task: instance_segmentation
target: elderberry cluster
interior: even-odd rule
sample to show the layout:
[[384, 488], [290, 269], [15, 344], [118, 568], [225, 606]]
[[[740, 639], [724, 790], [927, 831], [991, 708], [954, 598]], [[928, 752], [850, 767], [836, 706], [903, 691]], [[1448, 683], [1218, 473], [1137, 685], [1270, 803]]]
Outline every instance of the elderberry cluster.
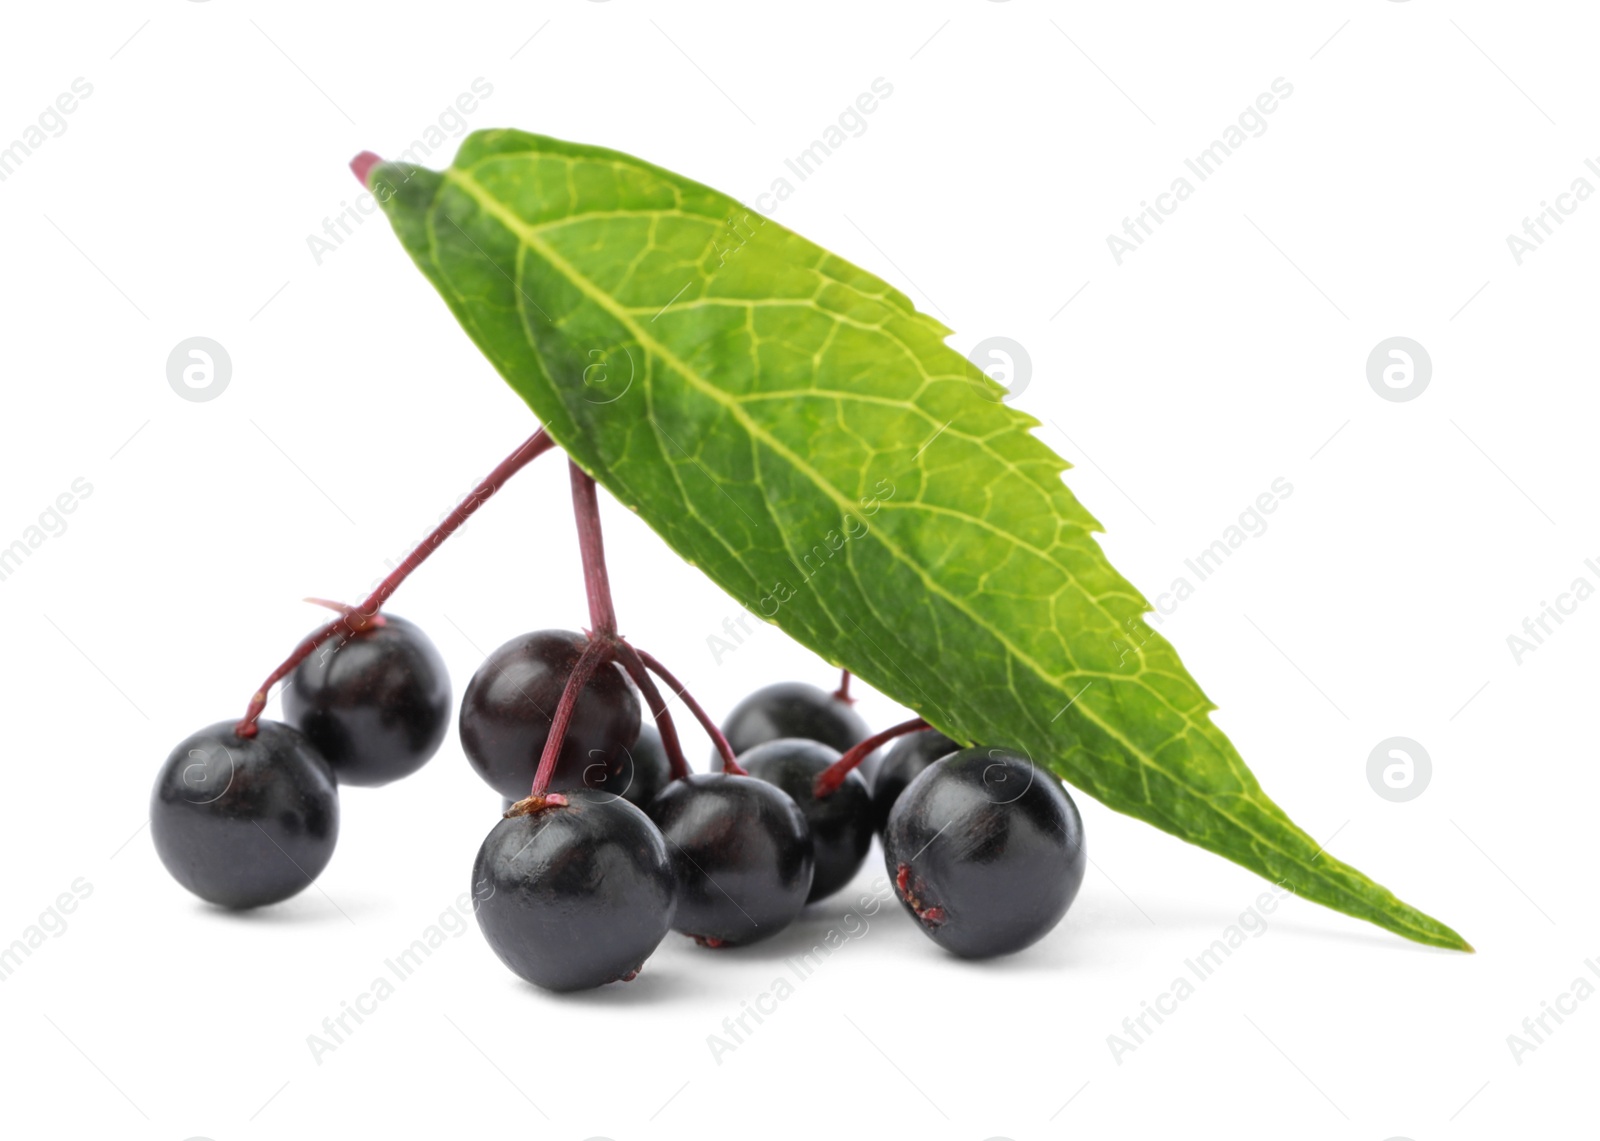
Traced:
[[285, 900], [309, 885], [331, 860], [339, 830], [338, 786], [380, 786], [415, 772], [435, 754], [447, 731], [452, 694], [446, 666], [434, 645], [417, 626], [392, 614], [350, 621], [350, 633], [324, 643], [296, 666], [283, 697], [285, 721], [220, 722], [195, 733], [175, 747], [158, 775], [151, 800], [151, 829], [157, 852], [174, 879], [202, 899], [229, 908], [251, 908]]
[[[660, 662], [619, 636], [610, 598], [592, 479], [573, 466], [573, 497], [591, 609], [591, 631], [542, 630], [507, 641], [482, 663], [460, 701], [458, 733], [470, 765], [506, 802], [476, 856], [471, 878], [480, 928], [509, 969], [541, 987], [564, 992], [631, 978], [673, 929], [710, 948], [737, 947], [771, 937], [854, 879], [877, 835], [901, 905], [931, 939], [959, 956], [981, 958], [1014, 952], [1040, 939], [1062, 919], [1081, 884], [1086, 860], [1079, 812], [1058, 780], [1013, 749], [964, 747], [916, 719], [873, 735], [851, 705], [848, 671], [834, 693], [796, 682], [769, 686], [748, 695], [718, 727]], [[162, 861], [179, 883], [206, 901], [237, 910], [279, 902], [302, 890], [327, 866], [338, 838], [340, 785], [379, 786], [415, 772], [437, 752], [452, 712], [450, 677], [437, 650], [417, 626], [378, 608], [404, 577], [509, 475], [550, 445], [541, 431], [511, 457], [359, 608], [330, 604], [341, 616], [309, 636], [254, 694], [244, 720], [214, 724], [177, 745], [158, 775], [151, 803], [152, 836]], [[711, 772], [691, 773], [656, 677], [667, 683], [714, 741]], [[284, 721], [261, 720], [268, 691], [284, 680]]]
[[[933, 729], [914, 730], [865, 759], [822, 795], [817, 781], [870, 734], [846, 698], [792, 682], [765, 687], [740, 702], [721, 728], [747, 775], [715, 769], [674, 780], [658, 729], [642, 721], [640, 697], [621, 668], [609, 662], [581, 688], [552, 779], [541, 796], [512, 800], [478, 851], [472, 874], [480, 925], [491, 947], [516, 974], [551, 990], [574, 990], [632, 977], [671, 929], [710, 947], [740, 946], [778, 934], [808, 905], [836, 893], [857, 874], [879, 832], [889, 873], [905, 909], [936, 942], [965, 957], [987, 957], [1019, 950], [1045, 935], [1063, 917], [1082, 880], [1085, 859], [1079, 812], [1058, 782], [1009, 749], [965, 749]], [[450, 712], [450, 684], [438, 652], [416, 626], [388, 614], [385, 620], [331, 645], [299, 665], [285, 698], [286, 723], [263, 721], [249, 738], [227, 722], [204, 729], [176, 747], [157, 781], [151, 820], [157, 849], [173, 877], [201, 898], [234, 909], [279, 902], [305, 888], [328, 863], [337, 837], [339, 784], [377, 786], [415, 772], [438, 749]], [[548, 629], [512, 640], [491, 654], [471, 680], [460, 707], [460, 736], [471, 767], [496, 791], [511, 797], [530, 787], [552, 728], [553, 710], [588, 639], [574, 632]]]

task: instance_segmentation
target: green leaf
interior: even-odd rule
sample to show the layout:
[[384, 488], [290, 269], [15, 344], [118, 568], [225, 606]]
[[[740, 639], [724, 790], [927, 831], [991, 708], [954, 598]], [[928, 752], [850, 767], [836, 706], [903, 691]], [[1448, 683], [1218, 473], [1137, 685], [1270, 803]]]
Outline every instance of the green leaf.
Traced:
[[1145, 623], [1145, 599], [1111, 567], [1095, 537], [1098, 525], [1061, 481], [1066, 463], [1031, 434], [1039, 422], [1000, 401], [1001, 388], [943, 341], [950, 332], [883, 281], [707, 187], [622, 153], [511, 131], [473, 133], [446, 172], [383, 163], [369, 178], [404, 246], [482, 351], [576, 461], [739, 602], [960, 740], [1017, 746], [1105, 804], [1223, 856], [1304, 896], [1422, 943], [1470, 950], [1462, 937], [1328, 855], [1268, 797], [1208, 713], [1214, 708], [1165, 640]]

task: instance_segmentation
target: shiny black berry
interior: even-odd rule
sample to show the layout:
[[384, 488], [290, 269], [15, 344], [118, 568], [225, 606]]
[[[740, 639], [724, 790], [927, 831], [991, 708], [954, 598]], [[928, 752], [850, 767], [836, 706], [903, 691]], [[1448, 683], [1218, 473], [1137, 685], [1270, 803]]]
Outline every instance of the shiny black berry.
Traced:
[[646, 720], [641, 726], [637, 741], [627, 750], [620, 774], [604, 786], [594, 785], [604, 791], [617, 792], [629, 801], [645, 810], [671, 779], [670, 764], [658, 730], [653, 721]]
[[285, 720], [300, 730], [329, 762], [342, 785], [378, 786], [412, 774], [434, 755], [446, 734], [451, 710], [451, 689], [446, 665], [431, 641], [412, 622], [384, 613], [382, 624], [324, 644], [296, 668], [282, 696]]
[[817, 777], [840, 757], [839, 751], [819, 742], [795, 738], [782, 738], [759, 745], [739, 757], [740, 764], [754, 777], [778, 786], [794, 800], [807, 821], [813, 843], [815, 868], [808, 901], [824, 899], [849, 883], [864, 862], [874, 831], [873, 803], [866, 783], [855, 769], [847, 774], [841, 786], [820, 800], [812, 791]]
[[960, 745], [936, 730], [926, 729], [900, 737], [889, 749], [871, 782], [876, 830], [882, 830], [896, 801], [908, 785], [935, 761], [960, 749]]
[[[641, 726], [639, 738], [626, 752], [619, 771], [614, 774], [608, 766], [592, 765], [585, 768], [583, 787], [619, 795], [644, 810], [671, 778], [670, 764], [657, 729], [652, 721], [646, 720]], [[503, 797], [502, 812], [508, 811], [520, 797]]]
[[[739, 702], [725, 720], [722, 729], [736, 757], [757, 745], [781, 738], [803, 738], [822, 742], [842, 753], [871, 734], [869, 727], [850, 705], [824, 690], [806, 683], [786, 682], [766, 686], [752, 693]], [[722, 767], [720, 755], [713, 754], [713, 770], [720, 771]]]
[[219, 722], [189, 737], [175, 748], [157, 776], [150, 805], [151, 833], [160, 859], [176, 881], [200, 898], [228, 908], [250, 908], [282, 901], [304, 889], [328, 865], [338, 836], [339, 810], [336, 781], [331, 767], [303, 735], [286, 724], [262, 720], [254, 738], [238, 738], [233, 721]]
[[633, 977], [671, 927], [676, 881], [666, 845], [659, 831], [639, 808], [611, 794], [576, 788], [556, 795], [565, 804], [550, 804], [532, 813], [504, 818], [487, 835], [475, 860], [472, 878], [479, 926], [491, 947], [510, 970], [536, 985], [554, 991], [581, 990]]
[[650, 817], [659, 827], [671, 853], [678, 884], [678, 905], [672, 927], [709, 947], [748, 944], [775, 935], [792, 921], [805, 905], [813, 879], [813, 845], [807, 822], [793, 799], [773, 785], [750, 777], [718, 773], [696, 774], [670, 783], [650, 806]]
[[[516, 800], [527, 796], [565, 683], [587, 642], [580, 633], [549, 629], [521, 636], [497, 648], [474, 675], [462, 700], [459, 734], [467, 757], [480, 776], [503, 796]], [[579, 694], [550, 785], [551, 790], [603, 785], [618, 778], [640, 731], [640, 704], [621, 667], [609, 662], [602, 664]]]
[[912, 782], [893, 807], [883, 839], [887, 869], [903, 906], [932, 940], [964, 958], [984, 958], [1018, 951], [1045, 936], [1064, 916], [1082, 883], [1086, 859], [1082, 826], [1076, 807], [1056, 777], [1010, 749], [964, 749], [936, 761]]

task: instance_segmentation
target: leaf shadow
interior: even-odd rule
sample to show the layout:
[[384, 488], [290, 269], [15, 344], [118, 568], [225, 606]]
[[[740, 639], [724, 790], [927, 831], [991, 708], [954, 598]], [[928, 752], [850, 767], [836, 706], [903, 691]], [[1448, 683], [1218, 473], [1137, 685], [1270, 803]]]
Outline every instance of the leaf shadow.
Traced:
[[[1198, 951], [1224, 935], [1226, 928], [1238, 925], [1238, 914], [1224, 909], [1185, 908], [1181, 910], [1161, 909], [1152, 917], [1128, 907], [1095, 910], [1083, 916], [1081, 926], [1087, 936], [1096, 940], [1159, 930], [1166, 937], [1181, 937], [1192, 942]], [[1413, 953], [1455, 955], [1459, 952], [1415, 942], [1359, 919], [1329, 912], [1332, 921], [1318, 922], [1280, 914], [1266, 917], [1266, 928], [1250, 942], [1271, 938], [1274, 932], [1298, 940], [1321, 940], [1354, 947], [1395, 950]]]

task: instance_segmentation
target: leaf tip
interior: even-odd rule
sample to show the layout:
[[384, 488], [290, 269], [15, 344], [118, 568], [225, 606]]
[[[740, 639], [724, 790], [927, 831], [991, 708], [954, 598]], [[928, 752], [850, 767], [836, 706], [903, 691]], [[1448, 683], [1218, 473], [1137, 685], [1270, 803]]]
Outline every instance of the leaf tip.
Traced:
[[1472, 954], [1476, 954], [1476, 948], [1454, 929], [1436, 921], [1429, 921], [1435, 926], [1430, 938], [1419, 938], [1414, 934], [1408, 932], [1406, 936], [1445, 950]]
[[362, 151], [350, 161], [349, 166], [354, 175], [363, 186], [367, 186], [370, 173], [382, 160], [378, 155], [370, 151]]

